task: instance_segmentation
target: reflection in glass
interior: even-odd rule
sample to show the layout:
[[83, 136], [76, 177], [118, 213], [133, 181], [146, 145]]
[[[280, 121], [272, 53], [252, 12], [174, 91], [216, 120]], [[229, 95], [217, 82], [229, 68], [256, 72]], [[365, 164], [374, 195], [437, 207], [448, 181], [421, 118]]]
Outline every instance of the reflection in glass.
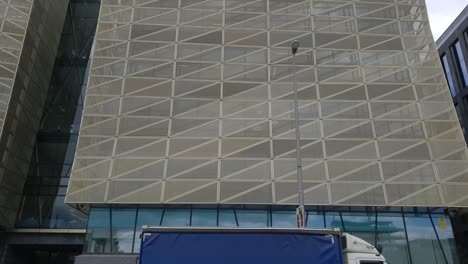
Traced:
[[92, 208], [90, 214], [88, 221], [88, 226], [86, 239], [85, 252], [102, 253], [111, 253], [110, 228], [110, 209], [106, 208]]
[[238, 223], [237, 218], [234, 210], [220, 210], [219, 213], [219, 226], [222, 227], [236, 227], [238, 226], [237, 221]]
[[163, 214], [162, 226], [171, 226], [180, 227], [189, 226], [190, 224], [190, 210], [182, 210], [166, 209], [164, 215]]
[[446, 76], [448, 83], [452, 96], [456, 96], [456, 91], [455, 86], [453, 81], [451, 72], [447, 57], [446, 55], [443, 55], [442, 60]]
[[413, 263], [419, 263], [432, 264], [445, 263], [444, 257], [441, 250], [440, 246], [438, 243], [437, 238], [430, 220], [426, 215], [409, 214], [405, 214], [405, 220], [408, 234], [409, 246], [411, 253]]
[[310, 212], [310, 210], [307, 215], [307, 227], [310, 228], [325, 228], [324, 218], [323, 213]]
[[122, 209], [118, 210], [113, 210], [112, 213], [112, 253], [131, 253], [134, 239], [133, 240], [136, 213], [136, 209]]
[[458, 64], [460, 68], [460, 74], [464, 83], [465, 87], [466, 86], [468, 85], [468, 71], [466, 62], [464, 58], [464, 55], [462, 50], [461, 45], [459, 41], [458, 41], [454, 44], [456, 56], [458, 61]]
[[375, 239], [375, 230], [376, 232], [375, 223], [375, 213], [341, 213], [344, 229], [344, 231], [350, 234], [357, 236], [366, 241], [374, 245]]
[[194, 210], [196, 209], [192, 210], [191, 222], [191, 226], [208, 227], [212, 227], [217, 226], [217, 211], [215, 210]]
[[434, 214], [430, 216], [432, 217], [433, 225], [436, 231], [441, 244], [443, 250], [447, 258], [448, 262], [454, 264], [459, 262], [456, 250], [456, 245], [450, 218], [445, 215], [440, 215]]
[[338, 212], [325, 212], [325, 228], [338, 228], [343, 231], [343, 227], [340, 215]]
[[383, 246], [383, 253], [385, 257], [389, 263], [393, 263], [406, 264], [410, 263], [407, 248], [408, 247], [405, 235], [405, 231], [404, 226], [402, 215], [396, 213], [394, 214], [378, 214], [377, 221], [377, 244]]
[[41, 226], [45, 228], [60, 229], [86, 228], [87, 217], [84, 213], [64, 203], [65, 196], [57, 196], [55, 197], [51, 197], [53, 200], [51, 211], [45, 222]]
[[267, 227], [269, 226], [269, 222], [268, 211], [254, 210], [236, 210], [237, 217], [239, 225], [239, 227]]
[[296, 212], [294, 211], [273, 211], [272, 214], [272, 227], [276, 227], [291, 228], [297, 227]]

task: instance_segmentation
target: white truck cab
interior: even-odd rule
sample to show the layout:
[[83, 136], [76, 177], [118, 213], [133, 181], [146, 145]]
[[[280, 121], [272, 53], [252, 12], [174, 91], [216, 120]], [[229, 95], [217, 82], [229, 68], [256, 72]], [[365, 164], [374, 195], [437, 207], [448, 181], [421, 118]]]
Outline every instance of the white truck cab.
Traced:
[[346, 233], [341, 236], [342, 243], [344, 263], [347, 264], [387, 264], [386, 260], [381, 254], [378, 249], [369, 243], [359, 238]]

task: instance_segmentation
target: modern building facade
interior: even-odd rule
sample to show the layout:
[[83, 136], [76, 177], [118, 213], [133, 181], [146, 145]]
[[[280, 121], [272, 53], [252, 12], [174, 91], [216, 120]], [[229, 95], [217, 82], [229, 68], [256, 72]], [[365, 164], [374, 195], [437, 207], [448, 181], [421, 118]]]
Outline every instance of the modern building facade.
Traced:
[[[467, 91], [468, 83], [468, 5], [452, 24], [436, 42], [438, 50], [444, 69], [447, 80], [462, 129], [467, 140], [467, 134], [465, 129], [468, 124]], [[457, 239], [457, 246], [461, 248], [468, 248], [468, 211], [464, 210], [459, 210], [457, 216], [453, 219], [455, 235]], [[464, 263], [468, 263], [468, 254], [462, 250], [460, 250], [461, 255], [460, 258], [463, 259]]]
[[445, 80], [427, 22], [421, 17], [425, 7], [404, 3], [370, 3], [306, 1], [181, 1], [103, 1], [96, 37], [96, 44], [77, 151], [67, 197], [67, 203], [111, 204], [115, 203], [158, 204], [296, 204], [296, 196], [292, 94], [293, 67], [289, 47], [294, 39], [301, 41], [301, 50], [298, 55], [297, 78], [300, 88], [300, 111], [307, 205], [421, 206], [464, 206], [466, 193], [455, 190], [461, 186], [448, 170], [466, 168], [465, 149], [449, 96], [444, 89]]
[[[88, 215], [65, 204], [64, 199], [72, 164], [82, 109], [88, 61], [95, 33], [100, 1], [94, 0], [48, 1], [18, 1], [0, 1], [1, 19], [4, 14], [16, 24], [20, 14], [26, 10], [30, 10], [29, 22], [26, 18], [23, 26], [27, 29], [25, 42], [32, 47], [23, 47], [21, 57], [30, 58], [34, 61], [35, 56], [48, 63], [35, 64], [25, 61], [25, 66], [36, 79], [28, 78], [33, 85], [26, 94], [20, 90], [13, 89], [13, 94], [17, 93], [36, 105], [14, 104], [10, 101], [8, 113], [16, 111], [27, 111], [29, 115], [35, 114], [20, 124], [29, 125], [26, 129], [8, 118], [4, 121], [18, 128], [14, 131], [2, 135], [2, 140], [11, 140], [3, 136], [23, 136], [9, 145], [22, 151], [22, 163], [13, 172], [24, 174], [20, 177], [11, 173], [2, 174], [7, 164], [3, 162], [0, 169], [0, 176], [4, 181], [1, 188], [8, 188], [9, 192], [1, 191], [2, 203], [11, 208], [11, 214], [7, 215], [1, 225], [2, 229], [0, 244], [0, 263], [12, 263], [16, 264], [29, 263], [73, 263], [74, 257], [82, 252]], [[2, 63], [7, 61], [7, 54], [16, 54], [6, 46], [2, 46]], [[0, 147], [0, 155], [4, 160], [11, 157], [11, 153]], [[15, 83], [21, 84], [24, 80], [16, 78]], [[30, 130], [32, 124], [37, 125], [34, 131]], [[28, 148], [21, 146], [23, 142], [28, 144]], [[39, 88], [37, 78], [42, 81]], [[7, 38], [0, 38], [4, 44]], [[22, 64], [17, 72], [19, 77]], [[2, 208], [2, 213], [10, 212]], [[27, 4], [30, 9], [23, 7]]]
[[[294, 75], [299, 89], [301, 145], [304, 168], [304, 185], [308, 227], [324, 228], [337, 227], [384, 247], [384, 253], [391, 263], [459, 263], [447, 208], [468, 207], [467, 150], [428, 23], [424, 1], [378, 0], [361, 1], [277, 0], [73, 0], [67, 13], [73, 29], [63, 31], [57, 60], [49, 75], [60, 84], [46, 88], [41, 126], [27, 132], [32, 134], [24, 180], [26, 184], [19, 209], [11, 208], [16, 218], [16, 230], [9, 233], [10, 241], [17, 233], [57, 229], [60, 235], [82, 229], [88, 214], [84, 254], [76, 260], [91, 263], [95, 254], [135, 254], [139, 248], [139, 234], [142, 225], [185, 226], [294, 227], [297, 198], [293, 96]], [[289, 47], [294, 39], [301, 43], [295, 66]], [[86, 74], [89, 44], [94, 43], [88, 78]], [[86, 18], [97, 20], [97, 31], [82, 24]], [[64, 188], [68, 185], [65, 202], [81, 210], [62, 206]], [[76, 73], [67, 84], [63, 72]], [[74, 6], [89, 5], [76, 14]], [[88, 7], [101, 8], [98, 15]], [[70, 40], [75, 48], [66, 48]], [[25, 183], [18, 183], [17, 192]]]
[[468, 8], [465, 8], [453, 23], [436, 42], [439, 54], [443, 65], [447, 80], [455, 106], [459, 115], [461, 125], [465, 134], [466, 134], [464, 129], [468, 123], [466, 119], [468, 111], [466, 107], [466, 87], [468, 87], [468, 58], [468, 42], [467, 38], [468, 22]]

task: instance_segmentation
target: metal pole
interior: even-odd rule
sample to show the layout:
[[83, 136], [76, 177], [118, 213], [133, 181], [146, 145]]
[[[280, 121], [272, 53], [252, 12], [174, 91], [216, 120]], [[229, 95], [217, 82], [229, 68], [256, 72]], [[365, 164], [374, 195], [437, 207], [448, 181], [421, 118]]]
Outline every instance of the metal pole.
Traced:
[[296, 151], [297, 169], [298, 197], [297, 220], [297, 224], [299, 228], [305, 228], [305, 220], [304, 199], [303, 176], [302, 162], [301, 149], [301, 141], [299, 118], [299, 108], [296, 75], [296, 54], [299, 48], [299, 41], [296, 40], [291, 43], [291, 49], [293, 57], [293, 79], [294, 101], [295, 129], [296, 137]]

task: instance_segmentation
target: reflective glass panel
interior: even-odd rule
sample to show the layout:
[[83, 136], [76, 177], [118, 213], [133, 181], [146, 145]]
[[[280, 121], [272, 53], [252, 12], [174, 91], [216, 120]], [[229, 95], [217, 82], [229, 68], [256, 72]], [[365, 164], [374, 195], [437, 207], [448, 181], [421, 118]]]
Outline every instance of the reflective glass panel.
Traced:
[[446, 55], [443, 55], [442, 60], [446, 76], [447, 80], [452, 96], [456, 96], [456, 91], [455, 87], [451, 73], [451, 72], [447, 57]]
[[269, 218], [268, 211], [258, 210], [236, 210], [237, 217], [239, 225], [239, 227], [268, 227], [269, 225], [270, 220]]
[[136, 214], [136, 209], [112, 209], [112, 253], [131, 253], [133, 245], [134, 237]]
[[343, 231], [343, 227], [340, 215], [338, 212], [325, 212], [325, 228], [338, 228]]
[[455, 240], [453, 231], [450, 218], [448, 216], [444, 215], [433, 214], [431, 217], [436, 231], [446, 257], [449, 263], [459, 263], [458, 254], [457, 256]]
[[217, 226], [217, 211], [215, 210], [201, 210], [193, 209], [192, 211], [191, 222], [191, 226], [200, 227], [213, 227]]
[[324, 220], [325, 220], [323, 213], [309, 212], [308, 211], [307, 218], [307, 227], [310, 228], [325, 228], [325, 224]]
[[375, 213], [342, 213], [342, 219], [344, 227], [344, 231], [353, 235], [357, 236], [362, 239], [370, 243], [374, 244], [375, 240], [376, 223], [375, 222]]
[[273, 211], [272, 214], [272, 227], [283, 227], [292, 228], [297, 227], [296, 212], [294, 211]]
[[162, 225], [165, 226], [174, 226], [178, 227], [189, 226], [190, 224], [190, 210], [184, 210], [166, 209], [163, 216]]
[[51, 209], [50, 216], [46, 220], [43, 225], [43, 226], [47, 228], [60, 229], [71, 229], [86, 228], [87, 219], [87, 215], [71, 206], [65, 204], [64, 201], [65, 196], [58, 196], [54, 197], [51, 197], [53, 201]]
[[461, 46], [461, 44], [458, 40], [454, 45], [456, 55], [460, 69], [460, 74], [464, 83], [465, 87], [466, 86], [468, 85], [468, 73], [467, 64], [464, 58], [464, 55]]
[[427, 215], [405, 214], [405, 218], [408, 236], [410, 250], [413, 263], [419, 263], [432, 264], [445, 263], [444, 258], [430, 219]]
[[234, 210], [220, 210], [219, 213], [219, 226], [222, 227], [236, 227], [238, 226], [237, 221], [238, 223], [237, 218]]
[[390, 214], [379, 213], [377, 217], [377, 244], [383, 247], [383, 254], [389, 263], [409, 264], [409, 259], [407, 247], [407, 243], [402, 215], [400, 213]]
[[86, 252], [99, 253], [111, 253], [110, 226], [111, 228], [110, 219], [110, 209], [106, 208], [92, 208], [90, 214], [88, 221], [88, 225], [86, 241], [85, 250]]

